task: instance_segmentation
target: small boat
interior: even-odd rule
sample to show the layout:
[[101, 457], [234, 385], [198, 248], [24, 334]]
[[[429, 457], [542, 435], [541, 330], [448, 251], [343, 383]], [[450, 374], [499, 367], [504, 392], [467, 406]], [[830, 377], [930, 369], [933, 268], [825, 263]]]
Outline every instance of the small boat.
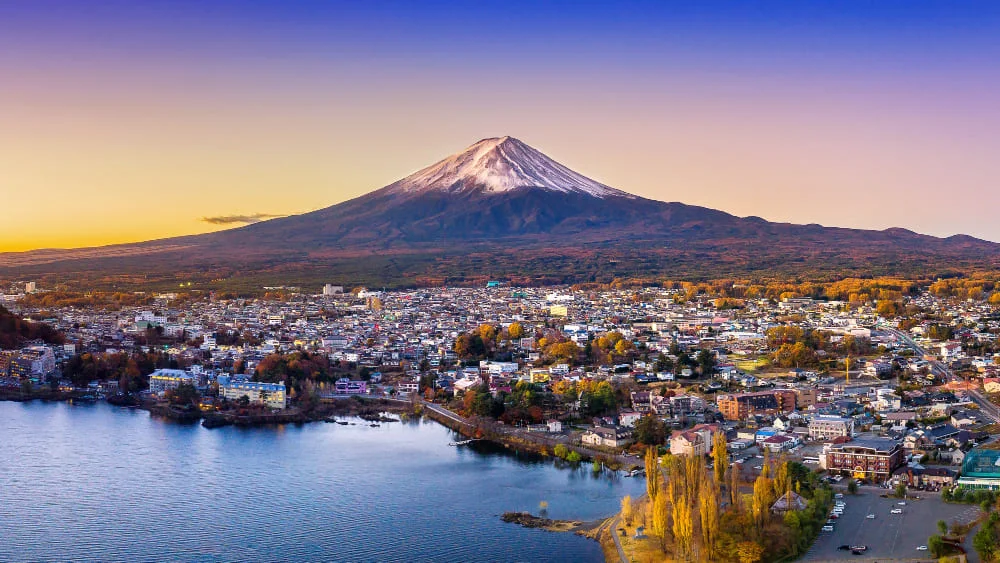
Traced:
[[380, 427], [380, 424], [376, 423], [372, 423], [371, 425], [370, 423], [370, 427]]
[[337, 420], [336, 423], [342, 425], [347, 425], [350, 423], [347, 421], [343, 421]]

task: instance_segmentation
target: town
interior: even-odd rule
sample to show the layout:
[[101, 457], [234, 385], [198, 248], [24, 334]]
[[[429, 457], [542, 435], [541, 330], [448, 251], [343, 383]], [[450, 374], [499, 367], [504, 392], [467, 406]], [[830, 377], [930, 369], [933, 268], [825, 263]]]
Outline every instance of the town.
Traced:
[[[1000, 487], [1000, 448], [992, 443], [1000, 428], [1000, 363], [998, 299], [944, 282], [927, 285], [868, 280], [856, 282], [865, 294], [836, 299], [803, 292], [690, 284], [610, 287], [515, 287], [495, 281], [479, 288], [461, 287], [383, 291], [327, 285], [314, 293], [297, 287], [269, 287], [256, 297], [192, 291], [75, 295], [20, 281], [0, 297], [14, 335], [0, 355], [3, 398], [60, 397], [82, 402], [98, 400], [207, 417], [220, 413], [256, 414], [256, 421], [284, 421], [289, 414], [319, 411], [321, 405], [352, 398], [416, 405], [470, 436], [504, 440], [573, 463], [585, 460], [641, 473], [645, 451], [715, 460], [714, 444], [725, 443], [725, 463], [749, 485], [776, 459], [800, 463], [833, 487], [873, 490], [883, 498], [927, 495], [924, 500], [889, 500], [848, 515], [839, 499], [805, 556], [825, 560], [870, 547], [845, 520], [913, 515], [905, 528], [897, 521], [901, 539], [880, 547], [879, 556], [905, 556], [924, 549], [946, 554], [962, 526], [984, 516]], [[772, 501], [777, 514], [806, 504], [790, 491]], [[935, 521], [948, 516], [954, 525], [930, 540]]]

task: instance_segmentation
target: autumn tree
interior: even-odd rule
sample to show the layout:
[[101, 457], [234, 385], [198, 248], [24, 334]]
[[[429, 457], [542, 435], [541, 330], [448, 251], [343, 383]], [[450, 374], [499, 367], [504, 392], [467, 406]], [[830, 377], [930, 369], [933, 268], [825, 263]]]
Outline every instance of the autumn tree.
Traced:
[[714, 475], [716, 483], [721, 487], [725, 480], [726, 469], [728, 464], [727, 445], [726, 436], [723, 431], [718, 431], [713, 436], [712, 454]]
[[521, 339], [524, 335], [524, 329], [522, 324], [518, 322], [512, 322], [507, 328], [508, 337], [512, 340], [517, 340]]
[[621, 499], [621, 517], [623, 521], [626, 525], [631, 525], [634, 516], [631, 496], [627, 495]]
[[661, 491], [652, 498], [652, 502], [651, 515], [653, 534], [660, 538], [661, 546], [665, 550], [667, 544], [668, 536], [670, 514], [670, 504], [667, 493]]
[[758, 529], [762, 528], [769, 513], [769, 510], [775, 499], [773, 491], [773, 484], [771, 480], [762, 473], [755, 481], [754, 486], [751, 504], [751, 514]]
[[740, 466], [736, 465], [730, 473], [731, 478], [729, 487], [730, 501], [734, 511], [737, 513], [741, 512], [742, 508], [742, 499], [740, 491]]
[[[677, 550], [677, 554], [681, 560], [687, 560], [692, 552], [692, 545], [694, 525], [691, 502], [686, 495], [682, 495], [678, 501], [674, 503], [673, 510], [673, 523], [672, 530]], [[698, 479], [693, 475], [688, 477], [692, 479]]]
[[744, 541], [737, 544], [737, 553], [740, 563], [757, 563], [763, 556], [764, 552], [764, 548], [756, 542], [750, 541]]
[[702, 545], [706, 558], [710, 560], [714, 557], [715, 544], [719, 531], [720, 520], [719, 519], [719, 489], [717, 483], [710, 483], [702, 493], [698, 500], [699, 502], [699, 511], [701, 527], [701, 535]]
[[647, 493], [650, 500], [655, 499], [660, 483], [660, 476], [658, 458], [655, 447], [647, 447], [644, 460], [646, 477]]

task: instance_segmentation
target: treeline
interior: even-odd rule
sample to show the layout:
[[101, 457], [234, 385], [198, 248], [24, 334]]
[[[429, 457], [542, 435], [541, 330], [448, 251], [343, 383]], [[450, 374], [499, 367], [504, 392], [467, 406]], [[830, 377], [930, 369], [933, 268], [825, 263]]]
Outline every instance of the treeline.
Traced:
[[102, 380], [114, 380], [119, 382], [119, 389], [124, 393], [134, 393], [148, 389], [148, 376], [157, 369], [180, 369], [185, 367], [167, 354], [156, 352], [140, 353], [121, 353], [88, 353], [78, 354], [69, 359], [63, 366], [62, 376], [78, 387], [84, 387], [92, 382]]
[[13, 349], [20, 348], [26, 341], [41, 340], [48, 344], [63, 344], [65, 339], [63, 334], [46, 323], [27, 321], [12, 313], [0, 305], [0, 349]]
[[850, 335], [840, 335], [836, 342], [833, 334], [820, 330], [807, 330], [792, 324], [769, 328], [766, 333], [768, 346], [775, 350], [771, 355], [772, 364], [784, 368], [805, 368], [817, 367], [828, 354], [836, 353], [854, 356], [862, 356], [872, 353], [873, 349], [869, 339]]
[[579, 414], [586, 416], [598, 416], [615, 412], [619, 404], [626, 400], [624, 391], [618, 390], [607, 381], [582, 380], [577, 382], [562, 380], [554, 384], [554, 391], [550, 393], [541, 386], [524, 381], [517, 382], [509, 393], [501, 391], [494, 395], [485, 383], [465, 391], [462, 397], [461, 409], [464, 415], [495, 418], [507, 424], [537, 424], [544, 420], [544, 407], [559, 402], [566, 404], [579, 401]]
[[27, 294], [20, 301], [22, 305], [40, 309], [69, 307], [95, 309], [118, 310], [124, 307], [147, 305], [153, 302], [153, 297], [145, 293], [119, 292], [84, 292], [50, 291], [46, 292]]

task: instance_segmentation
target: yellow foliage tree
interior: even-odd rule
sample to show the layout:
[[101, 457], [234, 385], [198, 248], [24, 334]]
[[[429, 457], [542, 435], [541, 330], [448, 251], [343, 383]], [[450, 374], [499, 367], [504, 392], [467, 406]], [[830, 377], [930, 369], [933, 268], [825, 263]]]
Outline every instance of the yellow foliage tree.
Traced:
[[654, 497], [652, 503], [652, 527], [654, 535], [660, 538], [661, 542], [661, 547], [666, 548], [667, 540], [670, 506], [669, 500], [664, 492], [661, 492]]
[[660, 483], [660, 474], [657, 453], [655, 448], [649, 447], [646, 451], [644, 462], [645, 466], [646, 479], [647, 495], [651, 501], [656, 498]]
[[508, 335], [511, 340], [518, 340], [524, 336], [524, 329], [522, 324], [518, 322], [513, 322], [507, 327]]
[[757, 563], [763, 556], [764, 552], [764, 548], [755, 542], [749, 541], [745, 541], [737, 544], [736, 549], [740, 563]]
[[621, 510], [620, 514], [623, 521], [626, 525], [631, 525], [633, 518], [633, 509], [631, 496], [627, 495], [622, 498], [621, 503]]
[[694, 526], [691, 503], [689, 499], [686, 495], [682, 495], [680, 499], [673, 505], [673, 524], [672, 529], [676, 547], [678, 558], [683, 561], [688, 559], [691, 553]]
[[714, 556], [716, 539], [718, 535], [719, 527], [719, 491], [718, 486], [714, 483], [710, 483], [699, 498], [699, 508], [701, 527], [702, 548], [706, 559], [712, 560]]
[[728, 463], [727, 448], [726, 450], [727, 443], [725, 433], [719, 430], [713, 437], [712, 453], [713, 463], [713, 469], [716, 483], [720, 486], [725, 482], [726, 470]]

